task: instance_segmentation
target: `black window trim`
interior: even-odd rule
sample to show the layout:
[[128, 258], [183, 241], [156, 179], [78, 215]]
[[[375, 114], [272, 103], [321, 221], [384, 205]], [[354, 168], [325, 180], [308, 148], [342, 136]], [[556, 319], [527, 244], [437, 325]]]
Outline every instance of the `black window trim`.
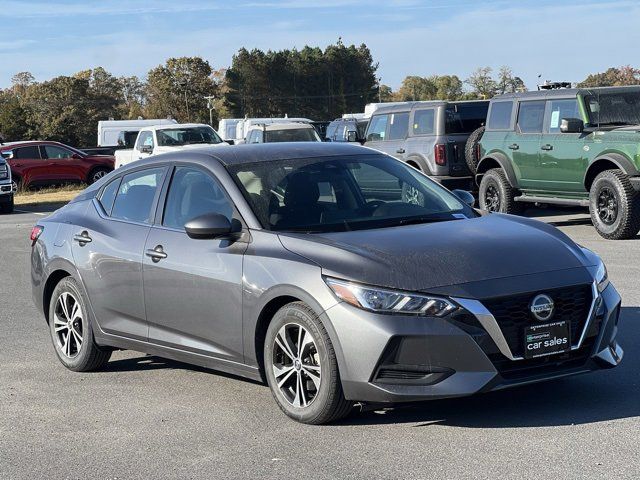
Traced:
[[220, 187], [232, 206], [233, 210], [233, 219], [239, 220], [242, 225], [242, 230], [249, 229], [245, 221], [223, 182], [214, 172], [198, 164], [185, 161], [178, 161], [170, 165], [165, 175], [159, 197], [155, 207], [155, 212], [151, 226], [156, 229], [175, 232], [179, 232], [187, 235], [184, 229], [180, 229], [166, 226], [162, 224], [169, 189], [174, 176], [175, 172], [178, 167], [187, 167], [199, 170], [213, 179]]
[[[490, 103], [489, 109], [487, 113], [486, 131], [494, 131], [501, 132], [514, 131], [517, 116], [518, 108], [516, 104], [519, 103], [516, 99], [507, 99], [503, 100], [497, 100]], [[512, 106], [510, 120], [508, 128], [489, 128], [492, 113], [495, 103], [511, 103]], [[516, 108], [513, 107], [516, 106]]]
[[[439, 135], [438, 130], [438, 106], [426, 106], [424, 107], [418, 107], [414, 108], [411, 112], [408, 131], [409, 131], [409, 136], [414, 137], [431, 137]], [[415, 123], [415, 114], [427, 110], [433, 111], [433, 129], [432, 133], [420, 133], [418, 134], [414, 132], [413, 126]]]
[[[551, 103], [555, 101], [563, 101], [572, 100], [576, 102], [577, 109], [580, 115], [580, 106], [577, 97], [559, 97], [557, 98], [548, 98], [546, 99], [543, 129], [542, 133], [548, 135], [558, 135], [562, 133], [560, 131], [556, 132], [549, 132], [549, 123], [551, 112]], [[578, 133], [575, 133], [571, 135], [582, 135]], [[581, 116], [579, 116], [580, 119], [584, 121]], [[566, 133], [562, 135], [567, 135]]]
[[[546, 116], [547, 108], [546, 99], [533, 99], [531, 100], [527, 100], [518, 102], [517, 114], [516, 115], [515, 130], [518, 135], [540, 135], [544, 133], [544, 124]], [[519, 122], [519, 117], [520, 111], [522, 104], [535, 103], [535, 102], [544, 103], [543, 115], [542, 122], [541, 130], [538, 132], [521, 132]]]

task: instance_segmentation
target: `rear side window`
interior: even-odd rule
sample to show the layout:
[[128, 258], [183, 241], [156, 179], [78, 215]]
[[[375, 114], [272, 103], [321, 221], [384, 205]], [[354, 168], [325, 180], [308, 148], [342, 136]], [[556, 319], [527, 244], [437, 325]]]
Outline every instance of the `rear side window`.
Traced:
[[425, 110], [416, 110], [414, 114], [414, 119], [413, 123], [412, 128], [413, 135], [430, 135], [435, 133], [435, 109], [427, 109]]
[[513, 110], [513, 101], [507, 101], [505, 102], [494, 102], [491, 107], [488, 120], [487, 129], [492, 130], [507, 130], [511, 128], [511, 121]]
[[28, 147], [23, 147], [13, 150], [13, 159], [39, 159], [41, 158], [38, 146], [30, 146]]
[[73, 152], [63, 148], [51, 145], [45, 145], [44, 147], [45, 153], [47, 158], [52, 159], [58, 159], [69, 158], [72, 156]]
[[391, 114], [389, 118], [389, 130], [387, 140], [393, 140], [402, 139], [406, 138], [408, 130], [409, 112], [403, 113]]
[[153, 202], [163, 176], [164, 168], [153, 168], [132, 173], [124, 176], [118, 190], [112, 210], [111, 217], [141, 223], [150, 223], [151, 218]]
[[107, 214], [110, 215], [114, 200], [115, 200], [119, 185], [120, 185], [120, 178], [117, 178], [109, 183], [103, 190], [98, 201], [101, 205]]
[[371, 120], [369, 126], [367, 133], [366, 141], [379, 141], [385, 139], [385, 134], [388, 121], [388, 115], [374, 115]]
[[576, 99], [567, 99], [563, 100], [553, 100], [547, 101], [549, 113], [549, 116], [546, 122], [546, 130], [550, 133], [560, 133], [560, 128], [561, 120], [564, 119], [574, 118], [581, 119], [581, 115], [579, 111], [578, 104]]
[[544, 119], [545, 101], [533, 101], [529, 102], [521, 102], [518, 113], [518, 119], [517, 123], [518, 129], [521, 133], [541, 133]]
[[166, 200], [163, 222], [163, 226], [179, 229], [183, 229], [186, 223], [199, 216], [212, 213], [223, 215], [231, 221], [233, 216], [233, 207], [224, 190], [214, 178], [198, 169], [191, 167], [177, 167], [173, 176]]
[[488, 102], [478, 102], [480, 103], [457, 104], [453, 104], [446, 107], [445, 112], [445, 134], [470, 133], [485, 124], [487, 115], [488, 106]]

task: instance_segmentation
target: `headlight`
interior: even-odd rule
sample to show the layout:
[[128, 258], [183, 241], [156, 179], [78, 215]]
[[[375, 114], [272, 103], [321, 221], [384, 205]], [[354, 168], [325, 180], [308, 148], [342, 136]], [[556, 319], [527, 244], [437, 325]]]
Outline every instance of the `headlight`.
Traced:
[[398, 291], [389, 290], [361, 285], [347, 281], [330, 278], [325, 278], [325, 281], [338, 298], [358, 308], [383, 313], [409, 314], [442, 317], [459, 308], [448, 300], [444, 298]]
[[595, 279], [597, 284], [598, 292], [602, 292], [606, 289], [609, 284], [608, 273], [605, 265], [601, 259], [597, 267], [595, 275]]
[[8, 178], [8, 171], [9, 173], [8, 166], [5, 164], [1, 165], [0, 166], [0, 179], [4, 179]]

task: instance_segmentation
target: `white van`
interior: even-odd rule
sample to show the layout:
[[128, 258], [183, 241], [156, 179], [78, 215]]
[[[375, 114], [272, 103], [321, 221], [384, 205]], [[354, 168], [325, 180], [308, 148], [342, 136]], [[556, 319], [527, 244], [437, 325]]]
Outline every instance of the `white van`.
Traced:
[[119, 146], [118, 139], [121, 133], [125, 132], [129, 133], [138, 132], [143, 128], [149, 126], [175, 124], [178, 122], [174, 119], [139, 119], [137, 120], [104, 120], [98, 122], [98, 132], [97, 147], [104, 147]]
[[250, 127], [254, 125], [267, 125], [275, 123], [289, 123], [294, 122], [311, 124], [312, 120], [305, 118], [290, 118], [284, 117], [282, 118], [245, 118], [238, 122], [236, 126], [236, 137], [235, 139], [236, 143], [243, 143], [247, 136]]
[[228, 119], [220, 119], [217, 131], [223, 140], [236, 140], [236, 127], [238, 123], [244, 119], [236, 118], [230, 118]]

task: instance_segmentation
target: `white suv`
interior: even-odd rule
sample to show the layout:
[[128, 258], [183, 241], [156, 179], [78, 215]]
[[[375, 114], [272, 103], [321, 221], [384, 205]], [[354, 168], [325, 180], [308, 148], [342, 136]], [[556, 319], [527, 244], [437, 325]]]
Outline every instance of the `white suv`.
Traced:
[[309, 124], [300, 122], [293, 122], [289, 123], [260, 124], [251, 126], [248, 131], [245, 143], [249, 144], [262, 143], [285, 142], [320, 142], [321, 140], [317, 132], [313, 126]]

